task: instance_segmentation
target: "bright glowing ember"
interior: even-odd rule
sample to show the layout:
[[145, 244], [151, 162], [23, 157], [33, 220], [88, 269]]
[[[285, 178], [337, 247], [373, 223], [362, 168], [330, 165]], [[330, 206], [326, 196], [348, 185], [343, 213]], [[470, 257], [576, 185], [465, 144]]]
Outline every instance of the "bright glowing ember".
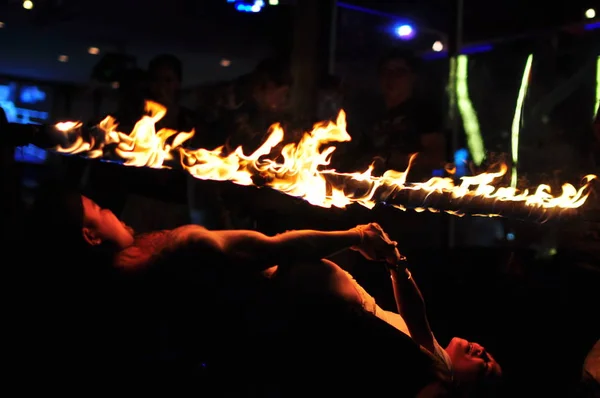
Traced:
[[[130, 134], [119, 132], [115, 119], [110, 116], [106, 117], [86, 140], [81, 131], [82, 124], [78, 122], [65, 122], [56, 124], [54, 128], [70, 142], [54, 149], [58, 152], [82, 155], [91, 158], [119, 158], [125, 165], [156, 168], [169, 167], [164, 162], [180, 160], [181, 166], [194, 177], [206, 180], [230, 181], [242, 185], [256, 185], [256, 181], [261, 180], [260, 184], [292, 196], [301, 198], [316, 206], [343, 208], [355, 202], [370, 209], [378, 202], [385, 201], [387, 197], [402, 190], [420, 191], [426, 195], [448, 195], [455, 201], [478, 198], [492, 202], [503, 201], [518, 202], [531, 207], [570, 209], [582, 206], [588, 197], [590, 182], [597, 176], [589, 175], [584, 178], [584, 185], [578, 189], [570, 184], [563, 184], [561, 195], [553, 196], [549, 185], [540, 185], [536, 189], [519, 191], [509, 187], [497, 187], [492, 184], [506, 173], [508, 167], [504, 166], [498, 171], [463, 177], [458, 185], [452, 178], [435, 177], [423, 183], [406, 182], [410, 164], [406, 171], [387, 170], [381, 177], [373, 176], [371, 166], [363, 172], [351, 173], [340, 173], [328, 167], [335, 148], [332, 144], [352, 140], [346, 129], [345, 113], [341, 111], [336, 122], [318, 124], [309, 132], [305, 133], [299, 142], [286, 145], [280, 150], [274, 149], [283, 141], [284, 132], [280, 125], [272, 126], [264, 143], [252, 154], [246, 155], [241, 147], [226, 155], [222, 146], [214, 150], [184, 148], [184, 144], [193, 136], [195, 132], [179, 132], [169, 129], [155, 130], [155, 123], [164, 117], [166, 110], [161, 105], [148, 101], [146, 105], [147, 114], [139, 120]], [[455, 210], [448, 213], [458, 214]]]

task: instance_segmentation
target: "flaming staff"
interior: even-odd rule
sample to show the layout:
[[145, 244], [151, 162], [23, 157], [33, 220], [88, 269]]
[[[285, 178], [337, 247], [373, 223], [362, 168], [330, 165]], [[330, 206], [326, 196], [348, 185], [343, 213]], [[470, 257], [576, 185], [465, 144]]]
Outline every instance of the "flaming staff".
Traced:
[[542, 219], [576, 209], [584, 204], [589, 195], [590, 182], [597, 177], [592, 175], [585, 176], [583, 185], [578, 189], [570, 184], [563, 184], [561, 195], [553, 196], [549, 185], [542, 184], [534, 190], [520, 190], [510, 187], [498, 187], [492, 184], [508, 171], [504, 164], [498, 171], [463, 177], [458, 184], [450, 177], [435, 177], [422, 183], [406, 182], [411, 165], [404, 171], [387, 170], [381, 177], [372, 175], [373, 167], [358, 173], [342, 173], [329, 168], [335, 148], [332, 144], [352, 140], [346, 129], [345, 113], [341, 111], [336, 122], [318, 124], [296, 143], [288, 144], [279, 149], [285, 133], [279, 124], [272, 126], [264, 143], [252, 154], [246, 155], [241, 147], [227, 154], [222, 146], [214, 150], [185, 148], [184, 144], [194, 135], [194, 131], [180, 132], [169, 129], [155, 130], [155, 124], [164, 117], [167, 109], [156, 103], [148, 101], [146, 105], [147, 114], [138, 121], [130, 134], [119, 132], [116, 120], [109, 115], [90, 131], [85, 131], [80, 122], [63, 122], [55, 125], [55, 130], [64, 140], [64, 144], [53, 149], [57, 152], [82, 155], [90, 158], [117, 159], [130, 166], [159, 168], [180, 166], [195, 178], [206, 180], [229, 181], [242, 185], [265, 186], [289, 195], [303, 199], [315, 206], [343, 208], [355, 202], [370, 209], [382, 201], [402, 210], [409, 208], [419, 211], [445, 212], [456, 215], [504, 216], [533, 217]]

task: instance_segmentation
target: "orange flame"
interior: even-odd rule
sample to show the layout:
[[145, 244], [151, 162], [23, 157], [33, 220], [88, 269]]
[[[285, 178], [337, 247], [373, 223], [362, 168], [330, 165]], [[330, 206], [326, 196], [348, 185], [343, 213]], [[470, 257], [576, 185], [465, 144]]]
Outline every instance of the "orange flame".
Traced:
[[[178, 153], [183, 168], [196, 178], [206, 180], [230, 181], [242, 185], [255, 185], [255, 177], [260, 176], [266, 186], [289, 195], [303, 199], [316, 206], [344, 208], [354, 202], [371, 209], [380, 199], [382, 191], [388, 194], [402, 190], [418, 190], [427, 193], [445, 193], [455, 199], [466, 197], [481, 197], [492, 200], [521, 202], [525, 205], [547, 208], [578, 208], [584, 204], [589, 195], [589, 185], [596, 176], [590, 174], [584, 178], [584, 185], [578, 189], [569, 183], [562, 185], [562, 193], [558, 196], [553, 196], [549, 185], [542, 184], [532, 191], [505, 187], [497, 187], [492, 184], [506, 173], [507, 168], [504, 164], [499, 171], [463, 177], [458, 185], [449, 177], [435, 177], [423, 183], [409, 183], [406, 178], [416, 154], [412, 156], [407, 169], [403, 171], [388, 170], [380, 177], [372, 175], [373, 167], [359, 173], [341, 173], [329, 167], [335, 148], [332, 143], [351, 141], [351, 137], [346, 130], [345, 112], [341, 111], [336, 122], [316, 124], [312, 131], [305, 133], [299, 142], [285, 145], [281, 151], [274, 153], [274, 148], [283, 141], [284, 131], [279, 124], [273, 125], [264, 143], [252, 154], [246, 155], [241, 147], [226, 155], [223, 146], [213, 150], [201, 149], [187, 149], [182, 145], [194, 136], [194, 131], [183, 132], [167, 129], [155, 130], [155, 124], [165, 116], [167, 110], [157, 103], [146, 101], [147, 114], [138, 121], [130, 134], [119, 132], [116, 120], [109, 115], [96, 126], [96, 136], [85, 141], [80, 133], [81, 122], [67, 122], [56, 124], [55, 129], [66, 136], [77, 135], [73, 143], [55, 148], [57, 152], [82, 155], [92, 158], [106, 157], [113, 153], [124, 161], [125, 165], [156, 168], [167, 167], [164, 161], [175, 160]], [[449, 210], [448, 213], [460, 215]]]

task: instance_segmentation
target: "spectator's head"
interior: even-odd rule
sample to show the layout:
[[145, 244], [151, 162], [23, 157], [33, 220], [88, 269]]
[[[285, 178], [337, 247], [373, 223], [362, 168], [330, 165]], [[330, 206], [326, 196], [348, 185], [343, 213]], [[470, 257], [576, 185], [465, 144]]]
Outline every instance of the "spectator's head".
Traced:
[[156, 57], [150, 61], [148, 69], [150, 84], [150, 92], [151, 98], [167, 106], [175, 105], [177, 102], [182, 81], [182, 63], [175, 55], [165, 54]]
[[339, 77], [332, 75], [327, 75], [321, 79], [319, 86], [318, 97], [318, 116], [319, 120], [324, 120], [333, 119], [337, 116], [342, 105], [343, 99], [342, 81]]
[[381, 89], [387, 106], [392, 107], [396, 106], [411, 98], [413, 94], [416, 78], [420, 64], [419, 60], [411, 51], [395, 49], [389, 52], [381, 58], [378, 69]]
[[284, 60], [272, 58], [268, 58], [259, 63], [252, 74], [252, 95], [260, 108], [265, 111], [278, 112], [284, 110], [288, 103], [289, 92], [293, 83], [292, 75], [290, 69], [289, 63]]

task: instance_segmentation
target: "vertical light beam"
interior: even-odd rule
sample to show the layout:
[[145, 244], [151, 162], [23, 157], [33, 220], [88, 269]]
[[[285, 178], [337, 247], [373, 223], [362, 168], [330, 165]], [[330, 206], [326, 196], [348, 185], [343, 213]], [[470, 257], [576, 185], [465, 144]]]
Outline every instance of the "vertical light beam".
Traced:
[[522, 111], [524, 102], [528, 89], [533, 58], [533, 54], [530, 54], [527, 59], [517, 100], [517, 102], [511, 130], [511, 140], [512, 162], [511, 187], [516, 188], [518, 175], [517, 169], [518, 169], [519, 142], [519, 138], [522, 119]]
[[457, 105], [462, 119], [465, 132], [467, 136], [467, 144], [473, 160], [475, 164], [479, 166], [485, 158], [485, 150], [477, 115], [469, 96], [468, 83], [468, 55], [459, 55], [457, 59], [456, 76], [456, 91]]

